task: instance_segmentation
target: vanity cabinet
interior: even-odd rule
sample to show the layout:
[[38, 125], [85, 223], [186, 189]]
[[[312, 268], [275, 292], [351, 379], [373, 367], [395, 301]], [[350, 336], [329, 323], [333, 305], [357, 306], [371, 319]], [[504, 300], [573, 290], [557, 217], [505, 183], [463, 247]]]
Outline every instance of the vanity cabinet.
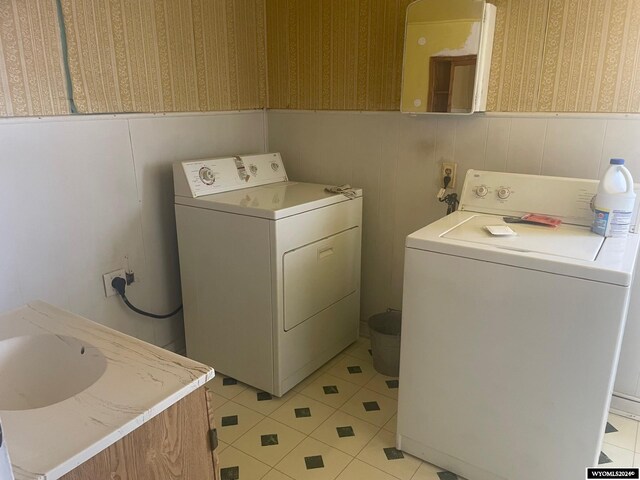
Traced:
[[156, 480], [179, 479], [218, 480], [219, 474], [214, 442], [210, 433], [214, 428], [212, 395], [204, 387], [200, 387], [104, 450], [63, 476], [61, 480]]

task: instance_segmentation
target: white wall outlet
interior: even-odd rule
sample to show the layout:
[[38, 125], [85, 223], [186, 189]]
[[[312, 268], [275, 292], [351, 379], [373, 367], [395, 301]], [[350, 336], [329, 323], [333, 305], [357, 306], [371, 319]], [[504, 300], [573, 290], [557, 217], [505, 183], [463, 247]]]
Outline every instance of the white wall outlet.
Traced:
[[457, 163], [453, 162], [442, 162], [441, 166], [440, 183], [440, 187], [444, 187], [445, 183], [445, 177], [450, 177], [450, 180], [446, 187], [448, 189], [454, 189], [456, 185], [456, 181], [457, 177], [456, 173], [457, 167]]
[[120, 269], [104, 274], [103, 277], [105, 296], [108, 297], [112, 296], [117, 295], [117, 291], [111, 286], [111, 283], [114, 278], [119, 277], [126, 279], [125, 269]]

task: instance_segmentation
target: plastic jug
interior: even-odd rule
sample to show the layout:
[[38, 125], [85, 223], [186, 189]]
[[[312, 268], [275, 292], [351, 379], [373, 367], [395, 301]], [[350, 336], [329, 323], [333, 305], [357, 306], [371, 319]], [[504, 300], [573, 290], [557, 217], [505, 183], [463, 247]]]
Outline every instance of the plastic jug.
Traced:
[[631, 174], [624, 166], [624, 159], [611, 159], [610, 164], [599, 184], [594, 203], [595, 218], [592, 227], [592, 232], [607, 237], [626, 237], [629, 231], [635, 201], [634, 184]]

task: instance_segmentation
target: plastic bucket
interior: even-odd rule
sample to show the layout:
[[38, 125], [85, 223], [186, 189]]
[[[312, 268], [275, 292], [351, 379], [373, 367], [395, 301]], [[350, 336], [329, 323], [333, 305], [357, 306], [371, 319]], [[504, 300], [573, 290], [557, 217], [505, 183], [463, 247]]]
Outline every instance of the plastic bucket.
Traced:
[[379, 373], [389, 376], [397, 377], [399, 374], [400, 352], [401, 324], [401, 312], [396, 310], [389, 310], [386, 312], [371, 316], [368, 321], [370, 332], [371, 345], [374, 369]]

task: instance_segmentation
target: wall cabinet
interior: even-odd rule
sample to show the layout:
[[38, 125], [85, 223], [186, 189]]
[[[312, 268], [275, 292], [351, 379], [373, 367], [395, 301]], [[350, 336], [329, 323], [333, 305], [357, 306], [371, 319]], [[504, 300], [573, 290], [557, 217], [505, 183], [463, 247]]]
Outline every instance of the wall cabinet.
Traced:
[[209, 432], [214, 429], [212, 396], [203, 386], [193, 392], [115, 443], [62, 477], [62, 480], [155, 480], [180, 479], [219, 480], [218, 464], [213, 437]]

